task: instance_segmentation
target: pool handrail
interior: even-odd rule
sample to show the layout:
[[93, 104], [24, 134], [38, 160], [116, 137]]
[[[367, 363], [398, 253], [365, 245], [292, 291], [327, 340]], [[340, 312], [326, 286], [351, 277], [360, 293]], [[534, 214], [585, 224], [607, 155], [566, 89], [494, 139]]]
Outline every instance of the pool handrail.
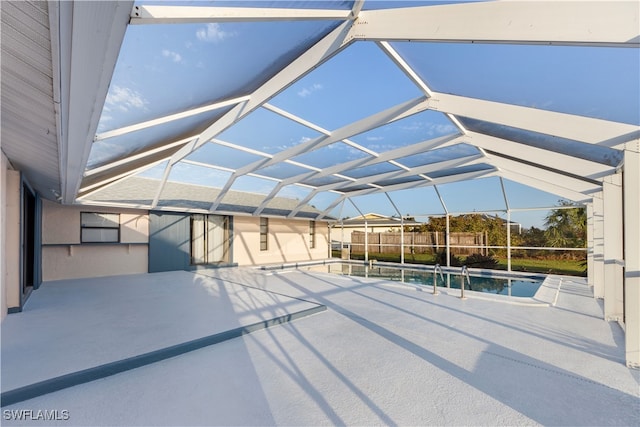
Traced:
[[439, 269], [440, 273], [440, 277], [444, 283], [444, 279], [442, 267], [441, 268], [440, 264], [435, 264], [434, 268], [433, 277], [433, 295], [438, 295], [437, 288], [437, 280], [436, 275]]
[[468, 286], [471, 287], [470, 281], [470, 277], [468, 269], [466, 265], [463, 265], [461, 271], [461, 294], [460, 298], [465, 300], [464, 291], [464, 279], [466, 275]]

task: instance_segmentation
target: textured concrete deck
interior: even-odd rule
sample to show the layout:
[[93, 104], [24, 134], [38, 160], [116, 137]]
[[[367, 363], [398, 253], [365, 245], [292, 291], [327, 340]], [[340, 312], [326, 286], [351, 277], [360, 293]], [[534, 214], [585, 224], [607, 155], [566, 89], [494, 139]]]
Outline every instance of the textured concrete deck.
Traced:
[[[602, 321], [602, 310], [581, 279], [562, 279], [555, 306], [522, 306], [472, 297], [462, 300], [453, 295], [430, 295], [429, 290], [372, 279], [361, 279], [301, 271], [270, 272], [239, 268], [202, 271], [197, 276], [217, 283], [246, 285], [324, 304], [328, 309], [320, 315], [311, 316], [116, 375], [8, 406], [2, 410], [68, 410], [69, 420], [56, 422], [61, 425], [640, 425], [639, 373], [624, 366], [623, 333], [618, 325]], [[83, 295], [98, 304], [111, 291], [105, 278], [95, 296]], [[42, 425], [40, 421], [24, 422], [4, 420], [5, 425], [29, 424]], [[45, 365], [50, 358], [45, 348], [37, 357]], [[83, 323], [69, 313], [59, 313], [71, 323]], [[3, 376], [8, 368], [3, 359]], [[135, 306], [146, 306], [142, 299]]]
[[315, 304], [273, 293], [250, 288], [187, 272], [123, 276], [85, 280], [72, 280], [49, 282], [33, 293], [23, 312], [8, 316], [2, 324], [2, 375], [1, 379], [2, 393], [59, 377], [151, 353], [157, 359], [162, 357], [153, 352], [234, 330], [250, 327], [254, 329], [277, 319], [284, 321], [294, 314], [317, 308]]

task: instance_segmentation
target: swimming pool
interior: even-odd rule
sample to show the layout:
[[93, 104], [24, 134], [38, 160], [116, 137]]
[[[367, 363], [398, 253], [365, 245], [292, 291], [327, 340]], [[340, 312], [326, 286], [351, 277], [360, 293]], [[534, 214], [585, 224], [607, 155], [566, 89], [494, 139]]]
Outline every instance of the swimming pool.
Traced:
[[[367, 265], [350, 263], [339, 263], [311, 266], [304, 268], [310, 271], [314, 271], [358, 277], [379, 278], [392, 281], [398, 281], [418, 285], [433, 286], [433, 270], [417, 269], [387, 266], [378, 266], [374, 264], [372, 268]], [[465, 280], [465, 290], [517, 297], [533, 297], [543, 282], [543, 279], [530, 277], [484, 276], [470, 275], [470, 284]], [[461, 275], [453, 272], [444, 272], [442, 276], [437, 273], [436, 280], [437, 286], [460, 289]]]

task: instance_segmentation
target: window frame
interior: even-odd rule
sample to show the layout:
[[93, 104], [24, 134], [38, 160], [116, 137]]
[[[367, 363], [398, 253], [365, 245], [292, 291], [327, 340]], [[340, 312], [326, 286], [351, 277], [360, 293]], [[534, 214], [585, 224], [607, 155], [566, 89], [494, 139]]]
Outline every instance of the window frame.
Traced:
[[[121, 243], [121, 213], [101, 212], [90, 212], [82, 211], [80, 214], [80, 244], [90, 244], [92, 243], [105, 244]], [[101, 225], [102, 226], [92, 225], [85, 225], [84, 215], [94, 215], [101, 216], [108, 215], [117, 217], [117, 226]], [[91, 239], [87, 239], [85, 236], [84, 230], [117, 230], [117, 236], [115, 240]], [[116, 223], [116, 220], [111, 222]]]
[[268, 251], [269, 247], [268, 241], [269, 227], [269, 219], [266, 217], [260, 217], [260, 223], [259, 227], [260, 227], [259, 233], [260, 239], [260, 251]]
[[[191, 214], [189, 217], [189, 251], [189, 261], [190, 265], [208, 265], [224, 263], [228, 263], [230, 255], [230, 246], [231, 244], [229, 240], [230, 232], [230, 216], [213, 214]], [[223, 241], [224, 243], [222, 260], [209, 260], [209, 244], [211, 240], [208, 227], [209, 217], [213, 217], [222, 217], [223, 237]], [[201, 243], [203, 244], [203, 262], [198, 262], [194, 261], [194, 229], [195, 231], [194, 223], [197, 216], [201, 216], [204, 227], [203, 230], [203, 235]]]
[[310, 249], [315, 249], [316, 247], [316, 221], [310, 219], [309, 224], [309, 245]]

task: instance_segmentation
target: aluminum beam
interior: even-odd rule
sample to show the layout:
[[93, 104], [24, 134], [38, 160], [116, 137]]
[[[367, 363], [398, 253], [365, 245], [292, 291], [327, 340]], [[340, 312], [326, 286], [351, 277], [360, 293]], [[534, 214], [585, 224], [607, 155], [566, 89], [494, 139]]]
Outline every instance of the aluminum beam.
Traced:
[[[350, 187], [356, 185], [363, 185], [389, 179], [404, 178], [418, 176], [445, 169], [453, 169], [465, 165], [481, 162], [485, 157], [479, 155], [468, 156], [426, 165], [420, 167], [414, 168], [409, 171], [402, 170], [383, 173], [359, 178], [353, 181], [329, 184], [318, 187], [318, 190], [323, 191], [333, 190], [340, 191], [345, 187]], [[434, 181], [430, 177], [427, 181]]]
[[[490, 155], [486, 157], [486, 162], [495, 166], [501, 171], [509, 171], [523, 176], [519, 183], [526, 177], [528, 177], [528, 185], [553, 194], [566, 195], [573, 195], [569, 199], [575, 201], [583, 201], [590, 198], [588, 195], [601, 189], [600, 186], [589, 182], [585, 182], [577, 179], [542, 169], [523, 163], [494, 155]], [[505, 176], [507, 178], [512, 180], [511, 176]]]
[[[265, 163], [259, 164], [259, 167], [264, 167], [323, 147], [350, 137], [404, 118], [425, 109], [426, 105], [426, 97], [420, 97], [402, 103], [333, 131], [328, 135], [324, 135], [309, 141], [293, 146], [274, 155], [272, 159]], [[255, 170], [255, 166], [249, 165], [245, 171], [248, 172]]]
[[[597, 163], [548, 150], [530, 146], [520, 143], [475, 132], [467, 131], [468, 140], [466, 142], [481, 149], [486, 150], [495, 151], [510, 157], [525, 159], [528, 163], [534, 163], [540, 165], [542, 169], [552, 169], [559, 173], [564, 173], [575, 177], [582, 176], [591, 180], [599, 179], [610, 174], [615, 173], [615, 168]], [[441, 146], [453, 145], [453, 142], [447, 142]]]
[[299, 20], [340, 20], [355, 19], [351, 10], [311, 9], [268, 8], [246, 7], [219, 7], [140, 5], [131, 9], [130, 20], [131, 25], [167, 24], [217, 23], [228, 22], [294, 21]]
[[122, 135], [177, 120], [184, 118], [190, 117], [195, 115], [248, 101], [251, 98], [247, 96], [240, 97], [222, 101], [174, 114], [151, 120], [97, 134], [93, 140], [97, 141]]
[[640, 236], [640, 142], [626, 144], [624, 160], [623, 184], [624, 200], [624, 243], [625, 265], [624, 283], [625, 299], [624, 311], [625, 319], [625, 344], [626, 366], [640, 369], [640, 240], [637, 236]]
[[283, 69], [253, 93], [249, 102], [245, 104], [238, 105], [207, 128], [196, 142], [193, 147], [184, 149], [175, 154], [170, 162], [175, 163], [187, 156], [193, 151], [219, 134], [240, 120], [283, 90], [337, 53], [349, 44], [351, 40], [347, 38], [351, 24], [350, 22], [345, 22]]
[[589, 287], [593, 290], [594, 282], [594, 275], [593, 273], [595, 268], [594, 261], [594, 214], [593, 203], [587, 203], [586, 207], [587, 221], [587, 282]]
[[[366, 184], [386, 179], [418, 176], [442, 169], [452, 168], [473, 163], [478, 160], [482, 160], [484, 156], [476, 155], [464, 157], [435, 163], [412, 169], [411, 171], [398, 171], [388, 172], [376, 175], [360, 178], [353, 181], [334, 183], [318, 187], [310, 194], [305, 199], [301, 200], [290, 216], [295, 214], [319, 192], [326, 191], [335, 191], [340, 192], [343, 187]], [[434, 181], [434, 179], [429, 178], [426, 182]], [[409, 184], [415, 183], [420, 181], [413, 181]], [[346, 193], [351, 195], [352, 193]]]
[[375, 188], [359, 190], [343, 194], [315, 219], [320, 220], [330, 212], [341, 201], [348, 197], [359, 196], [383, 192], [389, 192], [421, 187], [438, 185], [469, 180], [491, 176], [495, 174], [495, 170], [484, 170], [453, 175], [435, 179], [432, 181], [415, 181], [413, 182], [387, 186], [382, 189]]
[[595, 298], [600, 299], [604, 298], [604, 273], [605, 269], [604, 264], [604, 241], [605, 237], [604, 232], [604, 202], [602, 197], [593, 198], [593, 261], [594, 265], [593, 278], [593, 293]]
[[339, 174], [345, 171], [368, 166], [384, 162], [392, 161], [393, 159], [400, 158], [424, 152], [448, 143], [457, 143], [462, 142], [460, 135], [448, 135], [436, 138], [411, 145], [380, 153], [378, 157], [367, 157], [346, 162], [335, 165], [315, 172], [305, 173], [283, 180], [287, 185], [313, 178], [319, 178], [331, 175]]
[[410, 80], [420, 88], [427, 97], [432, 97], [432, 91], [422, 79], [397, 52], [388, 42], [378, 42], [377, 44], [383, 51], [405, 74]]
[[153, 167], [168, 161], [170, 157], [160, 157], [154, 161], [149, 163], [148, 159], [141, 164], [136, 166], [135, 168], [128, 168], [124, 171], [119, 173], [111, 173], [108, 177], [87, 183], [83, 183], [83, 187], [79, 191], [76, 201], [85, 198], [94, 193], [116, 184], [119, 182]]
[[589, 201], [592, 197], [591, 195], [587, 195], [562, 187], [551, 182], [541, 180], [540, 178], [522, 174], [515, 167], [515, 170], [509, 169], [503, 166], [499, 166], [499, 171], [497, 175], [518, 183], [552, 194], [553, 194], [571, 201], [583, 203]]
[[640, 47], [640, 3], [633, 1], [566, 1], [554, 2], [524, 1], [501, 1], [375, 10], [361, 11], [352, 32], [358, 40], [417, 41], [436, 41], [478, 43], [500, 43], [589, 46]]
[[192, 136], [155, 148], [136, 154], [127, 156], [123, 158], [92, 169], [86, 170], [83, 176], [86, 178], [106, 173], [114, 169], [118, 169], [125, 165], [130, 164], [139, 160], [149, 159], [151, 162], [155, 161], [154, 158], [157, 154], [170, 152], [170, 156], [175, 152], [170, 150], [173, 149], [176, 151], [183, 146], [194, 140], [197, 136]]
[[[325, 134], [307, 142], [301, 143], [280, 152], [267, 159], [258, 160], [237, 170], [224, 187], [223, 192], [226, 192], [231, 186], [233, 180], [240, 176], [254, 172], [259, 169], [287, 160], [298, 155], [306, 153], [345, 139], [350, 136], [361, 133], [365, 131], [400, 119], [412, 114], [424, 108], [425, 97], [421, 97], [405, 102], [345, 126], [330, 133], [329, 135]], [[222, 192], [212, 204], [211, 210], [215, 210], [224, 196]]]
[[605, 141], [601, 141], [598, 145], [606, 147], [620, 149], [624, 149], [629, 146], [635, 144], [640, 144], [640, 130], [636, 130], [626, 134], [615, 137]]
[[[69, 79], [61, 82], [63, 86], [60, 93], [63, 104], [69, 107], [68, 116], [62, 116], [63, 128], [68, 128], [68, 136], [59, 141], [62, 202], [68, 204], [73, 203], [78, 192], [89, 155], [92, 142], [108, 90], [109, 85], [129, 19], [132, 1], [120, 2], [74, 2], [71, 16], [64, 17], [66, 23], [60, 26], [60, 59], [59, 64], [69, 70]], [[64, 7], [61, 11], [70, 9]]]
[[604, 120], [508, 104], [435, 92], [428, 102], [430, 109], [499, 124], [592, 144], [598, 144], [604, 141], [637, 131], [637, 126]]
[[623, 299], [623, 290], [624, 286], [623, 279], [623, 201], [622, 174], [618, 173], [605, 178], [603, 188], [604, 212], [604, 316], [606, 321], [623, 321], [624, 304]]
[[282, 181], [275, 186], [272, 190], [265, 198], [261, 204], [257, 207], [253, 213], [253, 216], [259, 216], [262, 212], [267, 206], [270, 201], [274, 198], [275, 198], [278, 193], [285, 185], [284, 185]]
[[279, 115], [285, 118], [293, 121], [316, 131], [319, 133], [326, 135], [331, 135], [330, 131], [319, 126], [315, 124], [301, 118], [285, 110], [279, 108], [269, 103], [264, 103], [262, 107]]
[[392, 199], [386, 191], [385, 195], [391, 204], [398, 215], [400, 219], [401, 224], [400, 231], [400, 263], [403, 264], [405, 263], [404, 256], [404, 219], [402, 214]]

